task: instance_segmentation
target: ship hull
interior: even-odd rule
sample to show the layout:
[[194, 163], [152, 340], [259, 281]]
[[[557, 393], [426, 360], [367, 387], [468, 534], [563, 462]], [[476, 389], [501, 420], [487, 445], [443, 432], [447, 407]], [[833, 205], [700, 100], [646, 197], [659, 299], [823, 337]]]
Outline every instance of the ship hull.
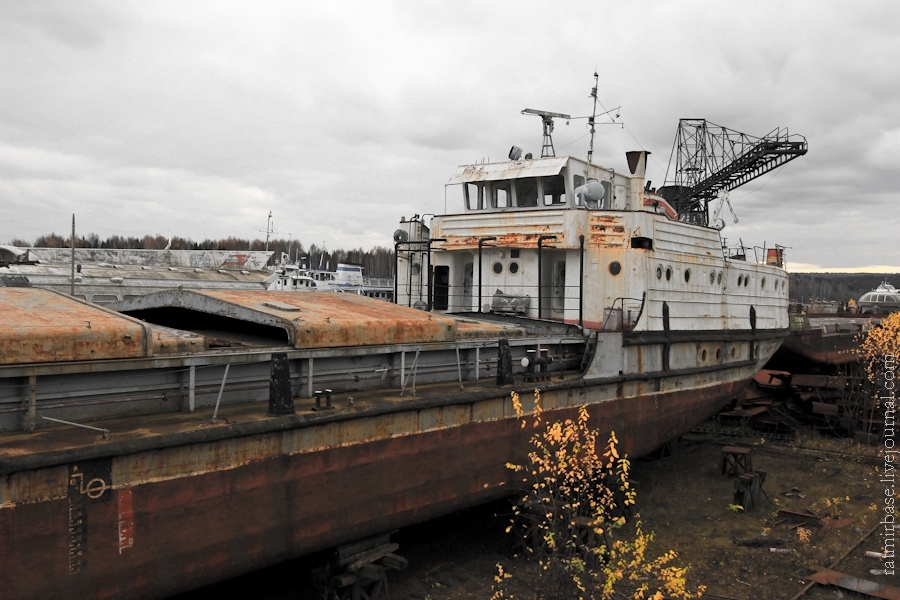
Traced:
[[[83, 459], [6, 475], [6, 483], [22, 501], [0, 510], [0, 532], [4, 541], [2, 596], [18, 598], [163, 598], [266, 566], [512, 494], [523, 483], [504, 465], [523, 461], [533, 429], [513, 414], [510, 399], [475, 393], [461, 402], [440, 405], [423, 401], [401, 410], [354, 416], [335, 415], [322, 424], [255, 432], [239, 426], [217, 430], [217, 440], [153, 443], [135, 453], [92, 457], [87, 450]], [[588, 403], [592, 425], [603, 432], [616, 431], [624, 451], [633, 456], [645, 454], [711, 415], [750, 378], [743, 378], [694, 389], [621, 397], [622, 382], [590, 385], [584, 382], [542, 385], [546, 420], [574, 418], [580, 405]]]

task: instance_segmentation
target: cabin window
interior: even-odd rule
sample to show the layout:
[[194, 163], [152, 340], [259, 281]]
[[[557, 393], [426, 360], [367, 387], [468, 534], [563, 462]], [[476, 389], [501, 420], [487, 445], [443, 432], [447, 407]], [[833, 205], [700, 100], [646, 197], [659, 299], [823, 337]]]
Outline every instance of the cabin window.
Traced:
[[486, 208], [485, 199], [485, 182], [471, 182], [464, 185], [464, 192], [466, 201], [466, 205], [469, 210], [480, 210]]
[[516, 248], [510, 250], [510, 257], [513, 258], [519, 258], [520, 256], [520, 250]]
[[493, 208], [505, 208], [510, 206], [511, 192], [511, 185], [509, 181], [498, 181], [493, 183], [492, 187], [491, 202]]
[[556, 175], [554, 176], [548, 176], [541, 179], [543, 194], [543, 203], [547, 206], [565, 204], [566, 200], [565, 191], [565, 183], [563, 175]]
[[515, 180], [516, 207], [532, 207], [537, 206], [537, 198], [538, 194], [537, 187], [537, 179], [533, 177], [528, 177]]
[[447, 310], [449, 306], [449, 266], [436, 266], [434, 269], [434, 292], [433, 307], [437, 310]]

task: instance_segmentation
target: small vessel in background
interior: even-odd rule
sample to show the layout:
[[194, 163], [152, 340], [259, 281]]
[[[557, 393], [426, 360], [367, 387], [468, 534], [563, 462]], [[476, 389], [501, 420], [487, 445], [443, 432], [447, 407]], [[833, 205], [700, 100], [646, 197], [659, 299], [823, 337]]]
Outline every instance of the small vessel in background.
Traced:
[[885, 315], [893, 312], [900, 311], [900, 291], [886, 281], [884, 281], [875, 289], [862, 295], [857, 304], [857, 312], [862, 314], [881, 315]]
[[316, 291], [353, 293], [386, 300], [393, 299], [393, 282], [391, 278], [371, 278], [364, 275], [364, 266], [346, 263], [338, 263], [336, 271], [331, 271], [326, 268], [312, 269], [304, 263], [293, 262], [285, 252], [282, 256], [275, 270], [276, 275], [269, 284], [268, 289], [272, 291], [282, 291], [299, 292]]

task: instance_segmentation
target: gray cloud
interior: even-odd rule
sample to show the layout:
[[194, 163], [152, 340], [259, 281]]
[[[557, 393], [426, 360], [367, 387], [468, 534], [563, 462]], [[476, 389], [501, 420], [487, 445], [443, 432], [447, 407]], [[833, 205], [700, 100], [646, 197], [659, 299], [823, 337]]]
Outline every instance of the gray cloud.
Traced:
[[[698, 117], [757, 136], [784, 125], [809, 139], [809, 154], [731, 193], [740, 221], [723, 232], [729, 240], [790, 246], [793, 263], [842, 268], [900, 264], [895, 174], [900, 155], [900, 97], [893, 71], [900, 58], [895, 30], [900, 6], [888, 1], [847, 4], [835, 2], [646, 2], [628, 5], [561, 1], [550, 12], [542, 2], [387, 2], [295, 3], [274, 1], [253, 4], [206, 2], [26, 2], [0, 5], [0, 76], [5, 84], [0, 108], [0, 197], [7, 209], [0, 223], [0, 243], [66, 229], [73, 211], [84, 233], [138, 235], [168, 232], [191, 238], [258, 236], [271, 209], [280, 234], [331, 247], [387, 246], [399, 216], [444, 211], [444, 184], [459, 163], [503, 159], [513, 143], [540, 154], [541, 120], [518, 113], [527, 107], [587, 116], [594, 69], [600, 74], [600, 97], [605, 108], [621, 107], [623, 126], [600, 126], [595, 143], [595, 161], [624, 171], [624, 152], [638, 147], [653, 151], [647, 177], [662, 185], [679, 117]], [[558, 124], [553, 138], [558, 152], [585, 156], [588, 144], [584, 119]]]

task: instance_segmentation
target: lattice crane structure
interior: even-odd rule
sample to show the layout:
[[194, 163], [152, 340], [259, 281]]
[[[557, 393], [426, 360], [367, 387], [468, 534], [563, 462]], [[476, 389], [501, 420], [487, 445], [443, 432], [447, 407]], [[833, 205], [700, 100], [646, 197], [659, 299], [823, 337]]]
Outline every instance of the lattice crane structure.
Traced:
[[803, 136], [790, 135], [787, 128], [778, 128], [763, 137], [755, 137], [719, 126], [702, 119], [680, 119], [673, 151], [676, 160], [674, 178], [670, 183], [667, 173], [667, 184], [658, 191], [677, 210], [680, 220], [706, 226], [709, 222], [708, 205], [718, 197], [719, 192], [732, 190], [806, 153], [808, 144]]

